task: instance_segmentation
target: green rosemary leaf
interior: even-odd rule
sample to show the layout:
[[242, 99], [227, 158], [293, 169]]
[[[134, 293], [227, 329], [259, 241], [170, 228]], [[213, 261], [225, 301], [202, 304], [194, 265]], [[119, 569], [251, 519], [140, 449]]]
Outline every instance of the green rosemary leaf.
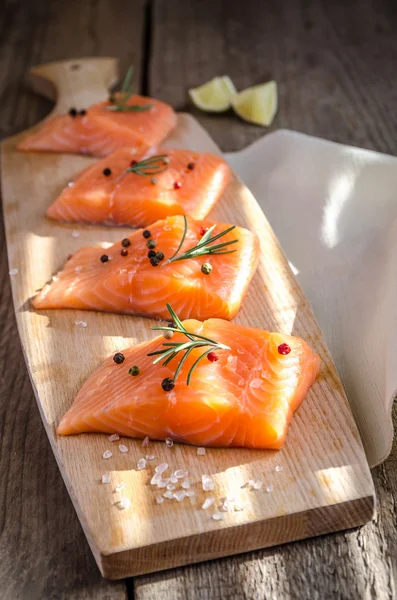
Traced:
[[133, 65], [131, 65], [128, 69], [121, 88], [121, 93], [128, 92], [129, 92], [131, 87], [132, 77], [134, 69]]
[[211, 348], [207, 350], [202, 354], [198, 357], [198, 358], [192, 365], [188, 373], [186, 382], [188, 386], [189, 385], [192, 373], [193, 373], [193, 371], [200, 361], [205, 357], [212, 351], [213, 351], [213, 348]]
[[[167, 262], [169, 262], [177, 255], [183, 244], [186, 237], [188, 225], [187, 224], [187, 220], [186, 215], [183, 215], [184, 221], [184, 231], [180, 242], [178, 247], [176, 251], [172, 256]], [[167, 306], [168, 310], [170, 310], [169, 307], [168, 303]]]

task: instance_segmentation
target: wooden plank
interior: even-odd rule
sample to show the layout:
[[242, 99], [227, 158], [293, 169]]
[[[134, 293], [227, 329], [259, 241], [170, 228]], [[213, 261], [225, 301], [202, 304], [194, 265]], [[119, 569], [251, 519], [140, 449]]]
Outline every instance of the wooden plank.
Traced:
[[[80, 156], [16, 152], [19, 135], [4, 142], [2, 149], [2, 180], [10, 268], [19, 270], [11, 279], [19, 330], [41, 414], [61, 471], [101, 571], [108, 578], [120, 578], [275, 544], [361, 524], [372, 518], [373, 510], [373, 490], [368, 467], [355, 424], [327, 348], [311, 310], [265, 217], [247, 188], [234, 178], [210, 216], [214, 221], [236, 223], [257, 233], [261, 244], [261, 259], [242, 309], [235, 320], [245, 325], [289, 333], [304, 337], [322, 358], [321, 374], [292, 423], [286, 447], [280, 453], [235, 449], [213, 449], [201, 458], [194, 448], [182, 445], [170, 450], [162, 442], [150, 443], [158, 462], [168, 461], [173, 469], [187, 466], [195, 484], [196, 502], [156, 504], [154, 490], [148, 484], [154, 467], [138, 472], [135, 465], [142, 454], [141, 441], [128, 440], [129, 455], [122, 455], [114, 444], [112, 460], [104, 461], [103, 454], [110, 444], [105, 435], [87, 435], [65, 438], [56, 436], [55, 428], [83, 382], [103, 359], [117, 350], [152, 337], [152, 321], [138, 317], [71, 311], [32, 311], [30, 301], [32, 295], [53, 275], [69, 253], [84, 245], [118, 240], [128, 233], [128, 229], [56, 224], [45, 218], [45, 210], [60, 188], [93, 159]], [[78, 97], [81, 107], [106, 96], [106, 83], [112, 80], [114, 65], [111, 59], [82, 59], [37, 67], [34, 72], [50, 79], [60, 89], [55, 113], [63, 112]], [[205, 496], [199, 485], [201, 473], [212, 473], [216, 486], [216, 496], [220, 498], [230, 492], [239, 495], [245, 508], [241, 513], [228, 514], [224, 522], [215, 522], [209, 513], [200, 509]], [[173, 147], [218, 151], [209, 137], [192, 118], [182, 114], [166, 145]], [[241, 487], [250, 479], [256, 479], [261, 473], [274, 487], [270, 502], [267, 492], [255, 493]], [[122, 481], [126, 484], [123, 494], [131, 500], [131, 510], [119, 511], [114, 487]], [[101, 474], [110, 471], [112, 482], [108, 487], [100, 484]], [[87, 321], [87, 328], [75, 328], [75, 319]]]
[[[40, 420], [30, 382], [24, 363], [12, 306], [4, 232], [1, 226], [0, 237], [1, 252], [0, 275], [3, 284], [0, 291], [0, 329], [2, 333], [0, 347], [2, 372], [1, 376], [0, 499], [2, 510], [0, 548], [0, 587], [5, 598], [37, 600], [52, 597], [81, 600], [109, 598], [121, 600], [126, 598], [126, 584], [105, 581], [101, 577], [84, 536], [61, 477]], [[86, 3], [73, 0], [66, 2], [59, 0], [30, 2], [5, 0], [2, 4], [0, 47], [0, 137], [6, 137], [37, 122], [49, 112], [51, 103], [27, 90], [24, 83], [29, 66], [51, 60], [77, 56], [121, 54], [121, 70], [132, 62], [136, 65], [135, 78], [139, 83], [144, 9], [144, 1], [102, 0]]]
[[[397, 85], [393, 75], [397, 49], [395, 42], [396, 14], [391, 4], [384, 1], [375, 4], [364, 1], [340, 4], [321, 1], [301, 4], [288, 0], [280, 4], [256, 1], [219, 3], [203, 0], [199, 3], [189, 0], [182, 2], [156, 0], [153, 17], [150, 93], [159, 95], [176, 106], [190, 109], [225, 151], [238, 150], [264, 134], [264, 130], [239, 121], [231, 115], [207, 116], [188, 105], [186, 89], [221, 73], [229, 73], [240, 88], [274, 77], [278, 80], [280, 92], [280, 110], [271, 129], [289, 128], [341, 142], [396, 154], [397, 144], [390, 122], [394, 122], [391, 99], [396, 97]], [[193, 600], [225, 598], [252, 600], [259, 598], [307, 599], [313, 600], [376, 597], [390, 600], [395, 599], [397, 578], [395, 520], [397, 448], [395, 443], [390, 457], [383, 465], [372, 470], [378, 498], [378, 515], [375, 521], [355, 531], [330, 535], [280, 547], [134, 579], [135, 597], [139, 600], [182, 598]], [[395, 407], [393, 424], [397, 428], [397, 411]]]

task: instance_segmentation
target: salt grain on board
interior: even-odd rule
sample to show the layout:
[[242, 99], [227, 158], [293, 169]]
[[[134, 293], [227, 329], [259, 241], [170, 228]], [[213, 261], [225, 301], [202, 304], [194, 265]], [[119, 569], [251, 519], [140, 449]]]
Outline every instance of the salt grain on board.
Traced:
[[169, 484], [170, 480], [169, 478], [164, 478], [166, 479], [160, 479], [159, 484], [158, 482], [158, 487], [160, 488], [164, 488]]
[[77, 320], [74, 323], [75, 326], [83, 327], [83, 328], [87, 327], [87, 323], [85, 321]]
[[17, 268], [13, 268], [9, 271], [9, 275], [11, 276], [15, 276], [14, 275], [18, 274], [19, 270]]
[[126, 486], [125, 482], [120, 482], [115, 488], [115, 492], [117, 492], [117, 493], [122, 491], [125, 487]]
[[189, 489], [190, 487], [190, 483], [189, 479], [185, 479], [181, 484], [181, 487], [185, 489]]
[[161, 474], [168, 469], [168, 464], [166, 463], [160, 463], [159, 465], [155, 467], [155, 472]]
[[271, 484], [268, 484], [265, 489], [266, 489], [266, 492], [269, 493], [273, 492], [274, 488], [275, 487]]
[[161, 474], [159, 473], [155, 473], [152, 478], [150, 482], [151, 485], [157, 485], [161, 482], [162, 478]]
[[206, 454], [206, 449], [203, 447], [199, 447], [197, 450], [197, 455], [201, 456]]
[[171, 491], [175, 490], [175, 485], [171, 483], [170, 483], [166, 486], [167, 488], [167, 490]]
[[110, 442], [114, 442], [119, 440], [120, 438], [121, 437], [117, 434], [114, 434], [110, 435], [108, 439], [109, 439]]
[[174, 492], [173, 497], [179, 502], [180, 502], [185, 498], [186, 494], [187, 493], [183, 490], [179, 490], [176, 492]]
[[174, 443], [172, 439], [170, 438], [166, 438], [165, 442], [168, 448], [169, 446], [169, 448], [173, 447]]
[[122, 497], [118, 503], [117, 505], [119, 509], [120, 510], [124, 510], [129, 508], [131, 504], [130, 500], [128, 498], [124, 497]]
[[210, 507], [214, 504], [215, 500], [215, 498], [214, 497], [210, 497], [206, 499], [202, 505], [202, 509], [204, 509], [204, 510]]
[[171, 491], [166, 491], [163, 495], [163, 497], [169, 499], [173, 498], [173, 492]]
[[154, 460], [155, 459], [155, 455], [146, 455], [145, 458], [148, 461]]
[[252, 486], [254, 490], [260, 490], [262, 488], [263, 482], [260, 480], [258, 480], [254, 482], [253, 486]]
[[72, 234], [71, 234], [73, 238], [78, 238], [80, 236], [79, 232], [75, 231], [73, 231]]
[[195, 491], [193, 490], [189, 490], [187, 491], [186, 492], [186, 497], [194, 497], [195, 495]]
[[103, 454], [103, 458], [106, 459], [110, 459], [108, 458], [112, 457], [112, 452], [110, 450], [106, 450]]
[[281, 472], [283, 469], [283, 467], [278, 465], [275, 467], [275, 471], [277, 472]]
[[137, 468], [138, 470], [142, 470], [146, 468], [147, 462], [145, 458], [141, 458], [138, 462], [137, 464]]
[[212, 479], [212, 478], [207, 475], [202, 475], [202, 487], [204, 491], [212, 491], [214, 488], [214, 483]]
[[147, 436], [143, 439], [142, 446], [143, 447], [147, 447], [149, 443], [149, 437]]
[[102, 485], [103, 484], [109, 484], [111, 480], [111, 478], [109, 474], [103, 474], [101, 478]]
[[120, 444], [119, 447], [119, 451], [122, 453], [127, 453], [128, 451], [128, 447], [124, 446], [126, 445]]
[[243, 510], [243, 506], [237, 503], [235, 504], [234, 505], [234, 511], [237, 512], [241, 511]]
[[175, 483], [174, 484], [178, 482], [178, 479], [175, 474], [172, 474], [170, 477], [170, 478], [171, 483]]
[[160, 504], [164, 502], [164, 498], [161, 496], [157, 496], [156, 499], [156, 503], [159, 504]]
[[178, 478], [176, 479], [181, 479], [187, 477], [188, 473], [188, 471], [183, 469], [179, 469], [174, 472], [174, 475]]
[[227, 500], [226, 500], [221, 504], [220, 509], [220, 511], [224, 512], [228, 512], [229, 508], [229, 504]]
[[223, 512], [215, 512], [212, 516], [213, 520], [220, 521], [220, 520], [224, 520], [225, 516], [225, 513]]

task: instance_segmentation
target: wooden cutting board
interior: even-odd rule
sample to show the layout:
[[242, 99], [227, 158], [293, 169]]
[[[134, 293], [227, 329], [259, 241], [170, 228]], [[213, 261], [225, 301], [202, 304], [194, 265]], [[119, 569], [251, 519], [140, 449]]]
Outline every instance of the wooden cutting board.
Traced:
[[[279, 452], [242, 449], [208, 449], [205, 456], [198, 456], [196, 448], [176, 444], [171, 449], [161, 442], [152, 442], [144, 449], [139, 440], [121, 440], [130, 450], [124, 454], [104, 435], [83, 435], [59, 439], [54, 430], [84, 381], [108, 355], [152, 336], [153, 321], [144, 318], [67, 310], [34, 312], [30, 298], [62, 266], [68, 254], [87, 244], [114, 242], [130, 231], [126, 228], [55, 224], [45, 218], [45, 210], [67, 182], [94, 159], [64, 154], [17, 153], [16, 145], [26, 132], [5, 141], [2, 147], [2, 187], [10, 272], [17, 321], [25, 357], [41, 416], [63, 477], [92, 550], [103, 576], [114, 579], [145, 573], [273, 545], [360, 525], [372, 518], [374, 511], [374, 489], [360, 438], [335, 368], [312, 312], [265, 217], [249, 190], [235, 177], [210, 217], [215, 220], [239, 224], [256, 232], [261, 240], [262, 258], [236, 323], [300, 335], [322, 356], [322, 372], [292, 422], [285, 448]], [[72, 105], [80, 109], [106, 97], [108, 87], [117, 80], [116, 60], [108, 58], [67, 61], [36, 67], [31, 75], [35, 90], [58, 99], [53, 114], [65, 112]], [[149, 485], [156, 464], [166, 461], [172, 469], [187, 468], [196, 497], [155, 503], [160, 491]], [[177, 128], [167, 142], [167, 146], [220, 152], [211, 139], [192, 117], [181, 113]], [[200, 508], [206, 496], [199, 482], [203, 473], [213, 476], [217, 500], [232, 492], [244, 510], [227, 512], [223, 521], [212, 520], [213, 509]], [[146, 454], [156, 455], [147, 470], [137, 471], [137, 461]], [[243, 486], [251, 479], [264, 481], [262, 489], [256, 491]], [[120, 511], [118, 506], [121, 495], [130, 498], [130, 508]], [[101, 484], [101, 474], [111, 473], [111, 484]], [[115, 492], [116, 485], [123, 482], [127, 485], [121, 493]], [[114, 455], [106, 461], [102, 454], [110, 448]], [[74, 321], [85, 321], [86, 327], [77, 326]]]

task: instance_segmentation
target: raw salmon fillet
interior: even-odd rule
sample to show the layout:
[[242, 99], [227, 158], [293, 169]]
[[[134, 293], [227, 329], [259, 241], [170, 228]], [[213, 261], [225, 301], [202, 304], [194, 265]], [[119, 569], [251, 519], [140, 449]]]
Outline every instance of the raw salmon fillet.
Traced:
[[[180, 318], [192, 318], [205, 319], [211, 317], [232, 319], [238, 311], [258, 263], [259, 245], [257, 237], [245, 228], [237, 227], [219, 241], [239, 240], [233, 247], [236, 251], [232, 254], [203, 256], [166, 264], [166, 260], [175, 253], [183, 236], [184, 228], [184, 216], [174, 216], [157, 222], [150, 227], [151, 239], [156, 243], [156, 250], [164, 253], [165, 259], [156, 266], [152, 266], [148, 257], [148, 241], [143, 234], [143, 230], [137, 230], [127, 238], [131, 245], [124, 249], [120, 241], [105, 250], [100, 247], [83, 247], [74, 254], [50, 284], [46, 285], [34, 299], [33, 304], [36, 309], [71, 308], [143, 315], [161, 319], [169, 317], [165, 303], [170, 302]], [[203, 230], [214, 224], [207, 221], [196, 221], [187, 217], [188, 228], [181, 252], [191, 248], [201, 240]], [[205, 262], [212, 264], [212, 271], [208, 276], [200, 270]], [[214, 234], [224, 231], [229, 225], [217, 224]], [[109, 259], [105, 264], [99, 259], [105, 254]], [[129, 251], [127, 256], [120, 255], [123, 250]]]
[[[210, 319], [204, 322], [189, 320], [183, 323], [187, 330], [210, 338], [229, 346], [231, 350], [217, 350], [218, 361], [211, 362], [204, 358], [194, 370], [189, 385], [185, 385], [187, 372], [203, 350], [195, 348], [186, 361], [172, 391], [165, 393], [161, 384], [164, 378], [172, 378], [180, 358], [175, 357], [167, 366], [153, 365], [153, 356], [149, 357], [148, 353], [161, 349], [165, 340], [161, 336], [122, 351], [125, 361], [117, 365], [111, 356], [89, 377], [78, 394], [72, 406], [62, 419], [57, 430], [62, 435], [91, 432], [117, 433], [124, 436], [162, 440], [169, 437], [176, 441], [205, 446], [233, 446], [278, 449], [284, 445], [288, 426], [294, 412], [302, 402], [320, 370], [320, 359], [301, 338], [242, 326], [219, 319]], [[291, 350], [288, 355], [280, 354], [278, 349], [281, 344], [288, 344]], [[134, 364], [140, 368], [139, 376], [130, 376], [129, 370]], [[187, 340], [183, 334], [175, 333], [172, 340], [178, 342]]]
[[77, 114], [74, 118], [69, 113], [48, 119], [35, 131], [23, 139], [18, 146], [19, 151], [34, 151], [65, 152], [98, 156], [105, 156], [123, 147], [129, 147], [140, 153], [160, 144], [177, 124], [176, 114], [170, 106], [160, 101], [147, 97], [132, 95], [125, 105], [144, 105], [151, 104], [152, 108], [139, 112], [116, 112], [105, 109], [112, 104], [108, 101], [100, 102], [89, 107], [84, 115]]
[[143, 227], [172, 215], [188, 214], [197, 219], [202, 219], [207, 215], [221, 195], [230, 179], [231, 171], [226, 162], [214, 155], [183, 150], [165, 150], [157, 153], [165, 156], [168, 163], [163, 165], [164, 170], [151, 176], [126, 171], [130, 166], [132, 158], [139, 162], [149, 156], [154, 156], [154, 152], [137, 156], [135, 150], [124, 148], [113, 153], [108, 157], [100, 160], [79, 174], [73, 182], [69, 183], [47, 211], [47, 216], [60, 221], [103, 223], [111, 225], [129, 225], [135, 227]]

